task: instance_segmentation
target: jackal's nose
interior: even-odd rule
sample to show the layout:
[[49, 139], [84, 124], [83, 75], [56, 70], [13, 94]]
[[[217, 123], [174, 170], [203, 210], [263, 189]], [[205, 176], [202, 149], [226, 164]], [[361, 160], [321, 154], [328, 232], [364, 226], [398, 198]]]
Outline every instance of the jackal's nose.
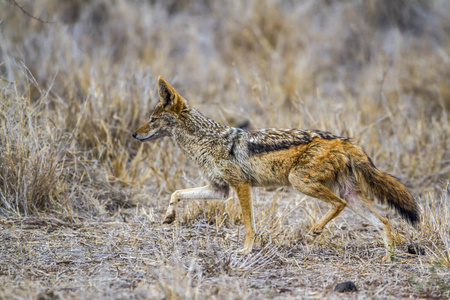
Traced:
[[132, 134], [133, 138], [136, 138], [137, 134], [136, 132]]

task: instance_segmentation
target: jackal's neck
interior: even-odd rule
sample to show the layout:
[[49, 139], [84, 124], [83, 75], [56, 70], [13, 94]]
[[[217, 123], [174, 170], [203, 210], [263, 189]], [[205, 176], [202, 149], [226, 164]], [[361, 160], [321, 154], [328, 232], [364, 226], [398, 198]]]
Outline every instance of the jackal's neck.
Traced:
[[174, 129], [172, 133], [172, 138], [185, 155], [192, 159], [200, 165], [211, 158], [209, 156], [214, 155], [214, 154], [218, 147], [223, 147], [224, 142], [223, 135], [234, 128], [222, 125], [208, 118], [195, 109], [194, 108], [186, 107], [182, 112], [179, 118], [178, 124]]
[[207, 135], [214, 133], [220, 132], [227, 128], [227, 126], [222, 125], [215, 121], [205, 116], [195, 109], [190, 107], [186, 107], [181, 113], [179, 120], [179, 129], [189, 132], [190, 134], [197, 135], [197, 134], [202, 135], [206, 134]]

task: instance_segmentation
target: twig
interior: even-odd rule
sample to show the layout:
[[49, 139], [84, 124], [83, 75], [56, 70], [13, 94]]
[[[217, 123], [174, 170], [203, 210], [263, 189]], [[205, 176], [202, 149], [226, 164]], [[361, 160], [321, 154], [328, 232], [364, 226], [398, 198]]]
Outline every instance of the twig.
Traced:
[[43, 20], [39, 18], [34, 16], [28, 12], [23, 8], [24, 7], [20, 5], [14, 0], [6, 0], [7, 2], [11, 4], [15, 7], [19, 8], [19, 10], [21, 10], [23, 14], [27, 15], [29, 17], [42, 23], [46, 23], [49, 24], [54, 23], [56, 22]]

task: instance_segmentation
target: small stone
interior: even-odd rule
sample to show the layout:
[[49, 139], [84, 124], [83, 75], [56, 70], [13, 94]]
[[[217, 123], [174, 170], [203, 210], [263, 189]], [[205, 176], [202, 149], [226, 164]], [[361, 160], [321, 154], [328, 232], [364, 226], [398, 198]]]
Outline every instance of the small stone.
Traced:
[[284, 293], [293, 291], [289, 288], [285, 287], [279, 287], [278, 290], [279, 293]]
[[408, 253], [411, 254], [421, 255], [425, 255], [425, 249], [416, 244], [409, 244], [407, 247]]
[[351, 281], [347, 281], [349, 282], [338, 283], [335, 287], [334, 291], [341, 293], [348, 292], [353, 292], [357, 291], [356, 285]]

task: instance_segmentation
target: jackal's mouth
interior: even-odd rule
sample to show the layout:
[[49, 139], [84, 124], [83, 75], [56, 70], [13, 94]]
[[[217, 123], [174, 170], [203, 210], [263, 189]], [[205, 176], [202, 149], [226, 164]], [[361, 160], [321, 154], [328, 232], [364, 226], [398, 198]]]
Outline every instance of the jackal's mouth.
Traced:
[[152, 133], [147, 136], [143, 137], [138, 136], [133, 134], [133, 137], [140, 141], [140, 142], [144, 142], [155, 138], [157, 134], [156, 133]]

